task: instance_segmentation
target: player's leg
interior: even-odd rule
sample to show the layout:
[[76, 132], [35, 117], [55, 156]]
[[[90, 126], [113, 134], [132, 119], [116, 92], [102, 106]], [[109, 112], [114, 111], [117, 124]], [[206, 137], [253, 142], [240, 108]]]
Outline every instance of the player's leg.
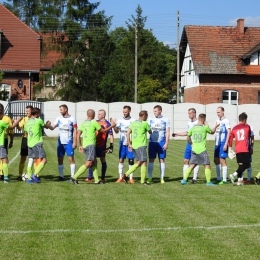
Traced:
[[224, 144], [221, 144], [219, 154], [220, 161], [222, 172], [222, 180], [225, 185], [227, 182], [227, 173], [228, 169], [226, 161], [226, 159], [228, 156], [228, 150], [224, 150]]
[[157, 149], [156, 144], [158, 143], [154, 142], [149, 142], [148, 151], [149, 162], [148, 165], [148, 177], [147, 181], [148, 183], [152, 182], [153, 172], [154, 166], [154, 162], [157, 154], [157, 150], [155, 149]]
[[159, 166], [160, 177], [160, 181], [163, 185], [165, 183], [164, 179], [165, 171], [166, 166], [165, 166], [166, 150], [163, 149], [163, 147], [165, 143], [158, 143], [158, 150]]
[[8, 183], [9, 181], [9, 177], [8, 162], [7, 151], [5, 147], [6, 146], [1, 146], [0, 149], [0, 160], [2, 161], [2, 165], [3, 179], [4, 183]]
[[[4, 181], [3, 164], [2, 160], [0, 160], [0, 161], [0, 179]], [[8, 155], [8, 138], [5, 138], [4, 142], [4, 146], [6, 150], [6, 155]]]
[[118, 169], [119, 177], [116, 182], [118, 182], [116, 183], [122, 182], [122, 176], [123, 172], [124, 160], [126, 157], [126, 148], [128, 148], [127, 146], [123, 145], [123, 144], [120, 140], [119, 145], [119, 160]]
[[41, 161], [38, 165], [36, 169], [34, 174], [32, 175], [32, 179], [36, 181], [36, 182], [40, 182], [39, 177], [40, 173], [43, 169], [47, 162], [46, 154], [44, 148], [43, 149], [43, 144], [37, 144], [32, 148], [36, 159], [41, 159]]
[[27, 138], [23, 137], [22, 136], [21, 147], [20, 154], [21, 158], [20, 156], [19, 169], [19, 174], [17, 179], [18, 181], [22, 181], [22, 176], [24, 169], [26, 159], [28, 155], [28, 151]]
[[57, 151], [58, 167], [59, 176], [57, 180], [58, 181], [64, 181], [64, 167], [63, 160], [64, 162], [65, 149], [64, 145], [60, 143], [60, 141], [58, 138], [57, 147]]
[[219, 158], [220, 154], [220, 145], [216, 145], [214, 151], [214, 161], [216, 169], [217, 181], [220, 182], [222, 180], [221, 175], [221, 169], [220, 156]]
[[181, 179], [181, 184], [184, 185], [188, 184], [188, 180], [187, 182], [189, 176], [192, 171], [197, 165], [195, 162], [195, 155], [191, 158], [193, 158], [194, 163], [190, 163], [189, 167], [187, 168], [185, 172], [182, 181]]
[[[128, 166], [129, 170], [134, 164], [134, 154], [132, 149], [129, 151], [127, 146], [126, 151], [127, 156], [128, 160], [128, 161], [129, 168]], [[129, 176], [129, 183], [133, 184], [134, 182], [133, 175], [133, 171]]]
[[102, 165], [101, 168], [101, 179], [100, 181], [104, 183], [105, 183], [105, 179], [107, 167], [107, 165], [105, 157], [105, 153], [104, 152], [102, 157], [100, 157], [101, 165]]
[[187, 142], [187, 144], [184, 152], [184, 156], [183, 159], [184, 157], [183, 164], [184, 162], [183, 167], [183, 179], [186, 171], [189, 167], [189, 163], [191, 156], [192, 148], [190, 144], [190, 143]]
[[74, 151], [72, 142], [71, 142], [67, 144], [66, 144], [64, 148], [65, 148], [65, 151], [68, 157], [68, 158], [70, 165], [70, 173], [71, 177], [73, 177], [75, 173], [75, 168], [76, 168], [74, 156]]

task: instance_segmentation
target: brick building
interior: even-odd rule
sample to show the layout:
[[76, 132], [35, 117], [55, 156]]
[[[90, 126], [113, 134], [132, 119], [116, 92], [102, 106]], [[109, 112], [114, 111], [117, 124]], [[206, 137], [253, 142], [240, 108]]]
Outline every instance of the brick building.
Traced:
[[33, 96], [33, 85], [39, 81], [40, 63], [40, 50], [41, 40], [40, 35], [35, 32], [1, 4], [0, 5], [0, 70], [4, 72], [4, 77], [0, 85], [2, 91], [4, 88], [8, 93], [8, 99], [13, 100], [31, 100]]
[[184, 102], [188, 102], [205, 104], [214, 103], [243, 104], [260, 104], [260, 27], [244, 27], [244, 19], [239, 19], [235, 27], [228, 26], [224, 27], [220, 26], [185, 26], [183, 30], [180, 46], [181, 84], [181, 88], [184, 93]]

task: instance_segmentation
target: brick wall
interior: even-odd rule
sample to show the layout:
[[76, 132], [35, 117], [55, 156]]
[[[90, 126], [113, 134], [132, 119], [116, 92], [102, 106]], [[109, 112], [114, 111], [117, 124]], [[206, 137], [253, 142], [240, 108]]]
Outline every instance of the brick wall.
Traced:
[[234, 90], [239, 92], [239, 104], [258, 104], [258, 91], [260, 91], [260, 77], [252, 77], [244, 75], [200, 75], [200, 86], [192, 88], [184, 89], [184, 102], [193, 103], [207, 104], [214, 103], [222, 103], [222, 90]]

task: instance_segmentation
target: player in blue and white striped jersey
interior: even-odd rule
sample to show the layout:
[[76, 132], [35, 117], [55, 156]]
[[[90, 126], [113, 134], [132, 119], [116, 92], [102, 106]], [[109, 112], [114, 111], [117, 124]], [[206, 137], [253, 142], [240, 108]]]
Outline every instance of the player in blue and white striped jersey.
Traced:
[[[128, 158], [129, 168], [131, 168], [134, 163], [134, 154], [132, 150], [128, 148], [128, 145], [126, 135], [127, 132], [131, 123], [132, 122], [136, 120], [130, 116], [131, 108], [130, 106], [124, 106], [123, 109], [123, 115], [124, 115], [122, 119], [118, 120], [117, 124], [114, 128], [115, 133], [120, 133], [119, 152], [119, 166], [118, 164], [119, 177], [117, 181], [115, 182], [123, 182], [122, 178], [124, 162], [124, 159]], [[131, 173], [130, 176], [129, 183], [134, 183], [133, 177], [133, 173]]]

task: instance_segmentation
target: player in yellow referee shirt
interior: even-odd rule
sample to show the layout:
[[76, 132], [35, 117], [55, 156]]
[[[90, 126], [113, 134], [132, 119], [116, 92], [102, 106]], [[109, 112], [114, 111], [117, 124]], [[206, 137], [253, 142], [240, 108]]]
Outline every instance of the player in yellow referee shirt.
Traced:
[[[24, 132], [23, 135], [21, 143], [21, 149], [20, 154], [21, 156], [19, 166], [19, 175], [17, 179], [18, 181], [22, 181], [22, 176], [26, 159], [28, 155], [27, 135], [27, 134], [28, 133]], [[28, 105], [25, 110], [26, 117], [25, 117], [22, 119], [17, 127], [20, 131], [24, 129], [25, 124], [31, 117], [31, 112], [33, 108], [32, 106]]]
[[[13, 145], [14, 133], [13, 129], [8, 129], [8, 128], [4, 130], [5, 134], [4, 147], [5, 145], [6, 151], [8, 154], [8, 148], [12, 148]], [[12, 126], [12, 119], [9, 117], [5, 115], [4, 115], [2, 119], [4, 122], [11, 126]], [[0, 160], [0, 177], [2, 181], [4, 178], [3, 171], [3, 167], [2, 160]], [[3, 104], [0, 103], [0, 108], [3, 112], [4, 111], [4, 107]], [[10, 142], [8, 146], [8, 143], [8, 134], [10, 137]]]

